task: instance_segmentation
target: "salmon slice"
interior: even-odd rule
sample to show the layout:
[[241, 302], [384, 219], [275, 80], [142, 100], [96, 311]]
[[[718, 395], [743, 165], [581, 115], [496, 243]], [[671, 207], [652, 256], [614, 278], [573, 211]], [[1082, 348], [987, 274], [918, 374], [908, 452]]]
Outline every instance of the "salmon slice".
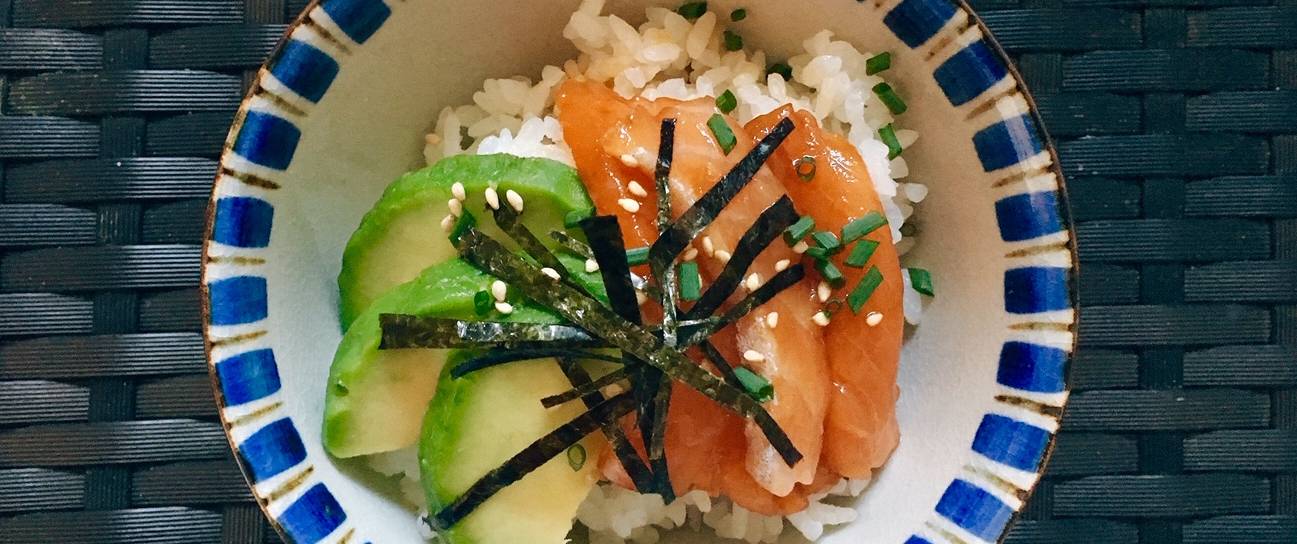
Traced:
[[[899, 392], [896, 382], [903, 333], [902, 274], [890, 229], [883, 226], [865, 237], [879, 244], [865, 268], [854, 268], [841, 264], [849, 250], [839, 253], [834, 259], [848, 280], [841, 294], [844, 298], [871, 266], [877, 266], [884, 279], [857, 315], [845, 308], [834, 315], [826, 331], [829, 367], [834, 385], [825, 426], [824, 460], [834, 472], [853, 478], [865, 477], [885, 462], [900, 440], [895, 408]], [[793, 119], [796, 128], [767, 164], [783, 183], [798, 209], [813, 216], [817, 229], [840, 233], [843, 225], [872, 211], [885, 215], [880, 198], [856, 149], [845, 138], [822, 130], [812, 115], [786, 106], [749, 122], [746, 129], [757, 136], [766, 134], [785, 117]], [[815, 158], [816, 172], [811, 182], [802, 181], [795, 170], [794, 161], [808, 155]], [[867, 324], [867, 316], [874, 311], [882, 315], [882, 321], [872, 327]]]

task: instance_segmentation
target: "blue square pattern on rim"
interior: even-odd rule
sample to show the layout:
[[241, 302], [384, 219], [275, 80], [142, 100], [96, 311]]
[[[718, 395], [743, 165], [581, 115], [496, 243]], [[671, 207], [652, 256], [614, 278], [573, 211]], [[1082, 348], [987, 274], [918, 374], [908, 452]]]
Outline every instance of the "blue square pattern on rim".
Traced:
[[232, 356], [215, 364], [215, 369], [226, 406], [236, 406], [264, 398], [280, 390], [281, 384], [273, 351], [269, 349], [260, 349]]
[[978, 40], [955, 53], [934, 71], [934, 77], [951, 103], [956, 106], [962, 105], [979, 96], [1006, 77], [1008, 70], [985, 40]]
[[981, 130], [973, 136], [973, 142], [980, 161], [985, 171], [989, 172], [1017, 164], [1043, 151], [1044, 146], [1035, 123], [1028, 114], [1005, 119]]
[[306, 460], [306, 449], [291, 420], [286, 417], [273, 422], [258, 430], [238, 445], [238, 452], [253, 482], [260, 482], [277, 475]]
[[920, 46], [937, 33], [957, 12], [955, 5], [947, 0], [904, 0], [887, 14], [883, 21], [895, 35], [911, 48]]
[[318, 102], [324, 95], [338, 74], [340, 69], [338, 62], [326, 53], [315, 47], [299, 40], [288, 40], [283, 46], [270, 68], [271, 74], [292, 91], [312, 102]]
[[1065, 229], [1060, 213], [1060, 205], [1056, 191], [1023, 193], [1004, 198], [995, 203], [995, 210], [998, 224], [1002, 239], [1008, 242], [1024, 241], [1064, 231]]
[[339, 28], [358, 44], [362, 44], [370, 38], [383, 24], [391, 16], [391, 8], [381, 0], [325, 0], [320, 6]]
[[936, 511], [942, 516], [981, 539], [992, 542], [996, 541], [1012, 517], [1013, 509], [990, 493], [962, 479], [956, 479], [945, 491], [937, 504]]
[[262, 166], [278, 170], [285, 170], [290, 165], [301, 137], [301, 130], [290, 121], [269, 113], [258, 111], [248, 111], [244, 119], [233, 147], [233, 151], [249, 161]]
[[280, 525], [293, 541], [299, 544], [314, 544], [330, 534], [343, 524], [347, 517], [342, 507], [323, 484], [316, 484], [293, 503], [279, 516], [278, 521]]
[[268, 315], [267, 294], [267, 284], [265, 278], [254, 276], [237, 276], [213, 281], [208, 284], [210, 321], [212, 325], [225, 326], [252, 323], [265, 319]]
[[988, 414], [983, 419], [974, 437], [973, 450], [993, 461], [1024, 471], [1033, 472], [1037, 469], [1048, 445], [1050, 437], [1049, 431], [1002, 415]]
[[1066, 368], [1068, 353], [1062, 349], [1017, 341], [1010, 341], [1003, 345], [999, 359], [997, 382], [1005, 386], [1025, 391], [1044, 393], [1058, 393], [1066, 390]]
[[1014, 314], [1028, 314], [1070, 309], [1071, 299], [1068, 289], [1069, 269], [1054, 267], [1023, 267], [1006, 270], [1004, 278], [1005, 311]]
[[243, 248], [264, 248], [269, 244], [274, 210], [271, 204], [262, 199], [250, 197], [226, 197], [217, 199], [211, 239], [222, 244]]

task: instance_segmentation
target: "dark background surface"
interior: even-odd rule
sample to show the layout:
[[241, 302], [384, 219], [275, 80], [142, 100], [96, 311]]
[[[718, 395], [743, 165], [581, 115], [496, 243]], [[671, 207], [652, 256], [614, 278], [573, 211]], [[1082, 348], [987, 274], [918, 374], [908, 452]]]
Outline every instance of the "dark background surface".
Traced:
[[[1297, 129], [1297, 0], [979, 0], [976, 6], [1019, 63], [1056, 141], [1069, 179], [1083, 265], [1082, 348], [1074, 373], [1075, 390], [1049, 473], [1008, 540], [1014, 543], [1297, 543]], [[258, 64], [306, 0], [0, 0], [0, 542], [278, 542], [245, 488], [217, 422], [203, 358], [197, 287], [205, 200], [228, 123]]]

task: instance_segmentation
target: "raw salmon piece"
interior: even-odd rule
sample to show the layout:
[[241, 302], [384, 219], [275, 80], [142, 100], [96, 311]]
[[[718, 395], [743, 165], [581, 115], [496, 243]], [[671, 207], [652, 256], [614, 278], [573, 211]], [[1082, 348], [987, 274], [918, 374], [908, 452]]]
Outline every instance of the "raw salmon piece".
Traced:
[[[865, 477], [884, 463], [899, 442], [899, 429], [894, 408], [899, 394], [896, 379], [903, 333], [902, 273], [889, 228], [883, 226], [865, 237], [880, 244], [864, 268], [846, 267], [842, 262], [850, 248], [838, 254], [835, 260], [848, 282], [838, 294], [844, 298], [871, 266], [877, 266], [884, 279], [857, 315], [845, 307], [834, 315], [826, 331], [829, 366], [834, 384], [825, 427], [824, 460], [834, 472], [853, 478]], [[822, 130], [811, 114], [786, 106], [749, 122], [746, 128], [755, 135], [765, 134], [786, 116], [792, 119], [797, 127], [767, 163], [786, 188], [798, 209], [813, 216], [817, 229], [840, 233], [843, 225], [872, 211], [886, 215], [860, 155], [845, 138]], [[811, 182], [802, 181], [794, 169], [794, 160], [807, 155], [815, 158], [816, 172]], [[882, 321], [872, 328], [865, 321], [871, 312], [882, 313]]]
[[[808, 319], [816, 310], [811, 284], [789, 288], [736, 323], [739, 351], [745, 358], [731, 362], [747, 366], [773, 383], [776, 397], [765, 406], [805, 457], [802, 461], [789, 468], [755, 424], [747, 423], [745, 431], [748, 441], [746, 468], [762, 487], [777, 496], [787, 496], [797, 484], [813, 483], [820, 457], [821, 439], [830, 385], [824, 355], [823, 332]], [[706, 121], [717, 111], [710, 98], [686, 102], [660, 99], [649, 105], [635, 105], [629, 119], [618, 130], [605, 135], [605, 153], [611, 156], [643, 154], [656, 157], [662, 120], [676, 118], [671, 184], [673, 214], [683, 213], [720, 179], [755, 144], [755, 139], [728, 119], [739, 143], [727, 154], [719, 147]], [[768, 170], [762, 169], [704, 232], [718, 255], [731, 251], [760, 212], [786, 194], [782, 186]], [[774, 243], [761, 253], [748, 270], [764, 282], [775, 274], [777, 261], [799, 258], [783, 243]], [[708, 277], [715, 278], [725, 266], [720, 258], [699, 254], [700, 267]], [[784, 316], [773, 329], [766, 325], [764, 317], [771, 312]], [[641, 170], [649, 173], [654, 163], [641, 161]]]

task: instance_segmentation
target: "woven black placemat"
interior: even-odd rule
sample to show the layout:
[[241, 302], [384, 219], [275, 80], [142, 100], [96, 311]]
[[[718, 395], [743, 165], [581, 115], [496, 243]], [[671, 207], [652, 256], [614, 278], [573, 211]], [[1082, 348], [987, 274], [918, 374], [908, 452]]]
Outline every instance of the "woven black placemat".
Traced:
[[[1297, 543], [1297, 131], [1297, 0], [982, 0], [975, 3], [1003, 44], [1016, 55], [1059, 147], [1072, 192], [1083, 264], [1082, 350], [1073, 378], [1076, 389], [1050, 472], [1008, 541], [1022, 543]], [[257, 65], [306, 0], [0, 0], [0, 542], [278, 543], [250, 496], [227, 450], [209, 391], [199, 330], [197, 281], [204, 206], [226, 126]]]

